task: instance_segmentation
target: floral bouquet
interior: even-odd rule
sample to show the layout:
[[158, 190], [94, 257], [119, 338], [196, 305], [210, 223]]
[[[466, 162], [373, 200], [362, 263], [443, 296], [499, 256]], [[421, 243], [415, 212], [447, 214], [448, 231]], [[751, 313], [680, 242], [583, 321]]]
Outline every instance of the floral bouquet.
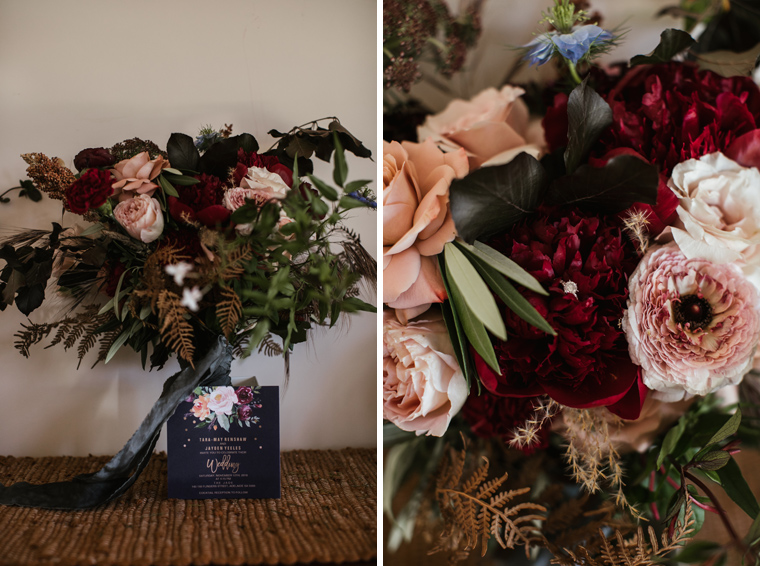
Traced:
[[[90, 225], [66, 227], [54, 222], [51, 230], [26, 230], [0, 240], [0, 258], [6, 263], [0, 274], [0, 310], [14, 304], [28, 316], [47, 300], [63, 303], [61, 319], [27, 323], [17, 334], [16, 348], [27, 358], [33, 345], [44, 342], [75, 350], [80, 361], [97, 345], [97, 361], [108, 362], [123, 345], [140, 353], [143, 366], [160, 367], [175, 353], [183, 370], [168, 380], [161, 398], [143, 424], [145, 434], [136, 434], [126, 447], [118, 472], [103, 479], [111, 482], [114, 475], [134, 481], [133, 469], [145, 464], [163, 423], [182, 400], [199, 387], [230, 386], [229, 367], [232, 357], [258, 351], [286, 355], [315, 325], [333, 325], [342, 314], [375, 309], [358, 297], [362, 280], [375, 284], [376, 262], [341, 220], [354, 207], [375, 207], [368, 181], [348, 181], [345, 148], [360, 157], [370, 157], [370, 151], [334, 118], [324, 127], [319, 120], [284, 132], [270, 131], [277, 142], [265, 153], [251, 134], [231, 136], [231, 125], [217, 132], [206, 127], [195, 140], [186, 134], [172, 134], [164, 151], [152, 142], [134, 138], [109, 148], [86, 148], [75, 157], [76, 174], [61, 161], [38, 153], [23, 155], [31, 180], [20, 183], [25, 197], [38, 198], [40, 192], [61, 201], [64, 210], [81, 216]], [[334, 164], [333, 185], [313, 176], [313, 156]], [[86, 498], [64, 494], [43, 502], [47, 506], [78, 507]], [[4, 497], [16, 486], [0, 489], [0, 502], [34, 503], [28, 496]], [[238, 417], [242, 423], [252, 407], [237, 394]], [[227, 413], [217, 410], [214, 417], [223, 427]]]
[[[550, 84], [490, 87], [470, 100], [453, 100], [442, 113], [428, 115], [417, 131], [418, 140], [386, 140], [383, 158], [384, 331], [385, 505], [391, 527], [387, 542], [391, 552], [426, 530], [437, 542], [430, 552], [444, 551], [457, 561], [476, 549], [525, 547], [526, 556], [564, 565], [651, 564], [666, 561], [723, 563], [729, 558], [755, 565], [760, 547], [760, 506], [734, 457], [740, 446], [757, 446], [760, 406], [756, 354], [760, 333], [760, 126], [760, 90], [749, 75], [754, 58], [743, 76], [727, 76], [699, 68], [726, 19], [724, 12], [699, 15], [709, 25], [698, 43], [686, 31], [667, 29], [653, 52], [604, 69], [593, 62], [621, 41], [621, 30], [608, 30], [578, 2], [558, 0], [545, 14], [543, 31], [522, 48], [522, 62], [536, 66], [557, 62], [557, 78]], [[726, 544], [692, 540], [707, 516], [713, 513], [724, 529]], [[733, 499], [751, 527], [740, 533], [724, 499]]]

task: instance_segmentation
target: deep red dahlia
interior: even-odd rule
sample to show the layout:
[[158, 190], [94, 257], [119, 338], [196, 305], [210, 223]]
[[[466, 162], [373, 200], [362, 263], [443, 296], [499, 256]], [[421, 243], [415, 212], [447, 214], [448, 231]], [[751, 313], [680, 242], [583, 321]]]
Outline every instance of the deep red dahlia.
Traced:
[[102, 287], [104, 293], [110, 297], [114, 297], [120, 280], [122, 275], [126, 271], [126, 266], [121, 261], [117, 260], [114, 262], [107, 262], [104, 267], [108, 271]]
[[84, 214], [89, 210], [102, 206], [113, 193], [112, 181], [110, 172], [97, 169], [90, 169], [66, 189], [66, 201], [69, 209], [76, 214]]
[[[492, 370], [476, 355], [476, 365], [483, 384], [490, 392], [503, 396], [530, 397], [547, 394], [563, 405], [579, 408], [607, 406], [616, 413], [615, 405], [631, 390], [631, 402], [640, 401], [637, 387], [638, 369], [629, 359], [627, 342], [619, 324], [626, 306], [628, 278], [639, 262], [633, 244], [621, 231], [616, 218], [588, 216], [579, 211], [543, 210], [538, 214], [512, 227], [508, 233], [492, 240], [489, 244], [517, 263], [537, 279], [550, 294], [544, 297], [521, 288], [522, 293], [558, 333], [554, 338], [530, 326], [508, 309], [502, 310], [509, 339], [494, 346], [502, 376]], [[639, 408], [629, 408], [626, 400], [625, 414], [638, 413]]]
[[193, 223], [197, 222], [212, 228], [227, 221], [231, 212], [223, 206], [224, 188], [220, 178], [210, 175], [202, 174], [196, 177], [201, 182], [194, 185], [177, 187], [179, 198], [168, 196], [169, 213], [177, 221], [183, 223]]
[[[462, 414], [476, 436], [487, 438], [498, 437], [507, 442], [513, 438], [513, 430], [517, 427], [523, 426], [526, 420], [534, 415], [534, 405], [538, 399], [531, 397], [505, 397], [492, 394], [483, 390], [479, 396], [474, 389], [469, 396], [462, 410]], [[525, 452], [532, 452], [538, 449], [548, 446], [550, 427], [545, 425], [539, 433], [538, 442], [526, 448]]]

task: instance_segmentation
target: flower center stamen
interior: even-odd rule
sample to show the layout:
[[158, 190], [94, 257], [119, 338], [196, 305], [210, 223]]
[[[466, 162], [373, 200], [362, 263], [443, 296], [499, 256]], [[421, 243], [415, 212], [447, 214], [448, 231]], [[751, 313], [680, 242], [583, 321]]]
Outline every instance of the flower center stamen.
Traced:
[[705, 299], [696, 295], [686, 295], [680, 297], [679, 301], [674, 301], [673, 308], [673, 316], [676, 323], [686, 326], [689, 330], [694, 331], [698, 329], [703, 329], [708, 326], [712, 319], [713, 312], [710, 303]]

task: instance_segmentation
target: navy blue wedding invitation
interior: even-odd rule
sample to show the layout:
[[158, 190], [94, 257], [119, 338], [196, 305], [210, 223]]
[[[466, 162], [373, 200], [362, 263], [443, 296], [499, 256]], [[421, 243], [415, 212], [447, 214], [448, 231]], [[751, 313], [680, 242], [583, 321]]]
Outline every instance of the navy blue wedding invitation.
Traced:
[[168, 497], [177, 499], [236, 498], [280, 498], [279, 390], [278, 386], [236, 387], [223, 386], [197, 388], [187, 400], [181, 404], [168, 422]]

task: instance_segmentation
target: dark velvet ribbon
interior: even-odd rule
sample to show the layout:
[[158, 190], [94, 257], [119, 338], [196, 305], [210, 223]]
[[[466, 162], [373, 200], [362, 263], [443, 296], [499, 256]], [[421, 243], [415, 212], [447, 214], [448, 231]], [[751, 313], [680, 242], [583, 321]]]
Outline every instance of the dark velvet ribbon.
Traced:
[[219, 337], [193, 368], [188, 365], [165, 381], [162, 393], [135, 433], [120, 451], [96, 473], [78, 475], [70, 481], [36, 484], [20, 482], [7, 486], [0, 485], [0, 504], [27, 507], [70, 510], [91, 508], [108, 502], [122, 495], [137, 479], [148, 463], [158, 440], [163, 425], [175, 411], [179, 404], [187, 398], [196, 387], [203, 386], [230, 385], [230, 368], [233, 357], [230, 345], [224, 337]]

